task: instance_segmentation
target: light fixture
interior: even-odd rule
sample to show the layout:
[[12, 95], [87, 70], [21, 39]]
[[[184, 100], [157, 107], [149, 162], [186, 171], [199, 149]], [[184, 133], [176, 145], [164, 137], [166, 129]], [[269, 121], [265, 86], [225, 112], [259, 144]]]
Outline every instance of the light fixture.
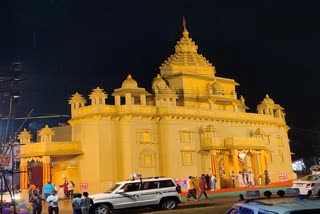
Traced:
[[245, 153], [239, 153], [238, 155], [243, 161], [246, 155]]

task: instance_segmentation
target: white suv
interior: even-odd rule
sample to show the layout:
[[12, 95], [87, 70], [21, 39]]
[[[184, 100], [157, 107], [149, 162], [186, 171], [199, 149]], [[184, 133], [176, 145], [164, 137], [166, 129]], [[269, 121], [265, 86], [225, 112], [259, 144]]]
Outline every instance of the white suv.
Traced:
[[177, 204], [181, 203], [181, 199], [179, 191], [179, 187], [172, 178], [158, 177], [154, 177], [152, 178], [140, 178], [136, 180], [127, 180], [120, 182], [118, 182], [106, 192], [92, 195], [90, 196], [93, 201], [92, 211], [96, 214], [108, 214], [112, 211], [131, 208], [142, 207], [148, 207], [153, 206], [158, 207], [161, 209], [168, 210], [176, 208]]

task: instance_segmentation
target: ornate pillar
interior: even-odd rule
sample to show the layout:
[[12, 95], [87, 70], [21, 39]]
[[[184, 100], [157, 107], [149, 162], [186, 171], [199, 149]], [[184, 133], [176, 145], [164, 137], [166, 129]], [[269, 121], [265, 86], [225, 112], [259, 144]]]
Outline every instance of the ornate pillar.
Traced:
[[256, 169], [258, 169], [257, 164], [257, 158], [256, 151], [252, 151], [250, 152], [251, 162], [251, 169], [253, 170], [251, 170], [253, 174], [257, 177], [258, 177], [259, 173], [258, 175], [259, 171]]
[[20, 163], [20, 188], [23, 189], [27, 189], [28, 179], [28, 164], [27, 159], [23, 158], [21, 158]]
[[114, 96], [115, 100], [115, 104], [116, 106], [120, 106], [121, 104], [121, 99], [119, 95], [116, 95]]
[[230, 171], [229, 156], [229, 152], [227, 151], [225, 151], [223, 155], [224, 162], [224, 166], [226, 179], [229, 179], [230, 177], [231, 171]]
[[132, 105], [133, 104], [132, 101], [131, 97], [131, 93], [126, 93], [125, 96], [125, 104], [128, 105]]
[[50, 164], [51, 160], [50, 156], [44, 156], [42, 157], [43, 171], [43, 185], [48, 183], [48, 181], [51, 181], [51, 168]]
[[211, 161], [212, 169], [212, 173], [216, 175], [216, 177], [220, 177], [219, 167], [218, 164], [217, 155], [217, 151], [211, 151]]
[[140, 95], [140, 101], [141, 105], [146, 105], [146, 95], [144, 94], [142, 95]]
[[[212, 174], [213, 174], [217, 177], [215, 178], [220, 178], [219, 166], [218, 164], [217, 155], [217, 151], [213, 150], [211, 150], [211, 160], [212, 170]], [[217, 185], [217, 189], [220, 189], [220, 184], [221, 186], [220, 182], [222, 182], [218, 179]]]
[[238, 153], [237, 149], [234, 149], [230, 152], [232, 152], [232, 157], [234, 168], [234, 173], [237, 174], [238, 174], [239, 170], [239, 164]]
[[260, 155], [259, 153], [260, 165], [260, 174], [263, 175], [265, 169], [266, 170], [267, 168], [266, 161], [265, 152], [263, 151], [261, 151]]
[[231, 186], [229, 181], [231, 180], [230, 177], [231, 173], [229, 159], [229, 155], [230, 155], [229, 151], [225, 151], [223, 154], [224, 170], [224, 176], [222, 176], [223, 181], [223, 185], [220, 185], [224, 187], [222, 188], [229, 188]]

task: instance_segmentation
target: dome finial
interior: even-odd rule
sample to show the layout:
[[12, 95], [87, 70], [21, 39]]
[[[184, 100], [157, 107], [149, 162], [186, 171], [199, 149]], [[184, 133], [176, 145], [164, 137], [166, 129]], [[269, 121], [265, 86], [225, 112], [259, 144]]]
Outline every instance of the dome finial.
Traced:
[[186, 30], [186, 21], [184, 15], [183, 18], [182, 23], [184, 30]]
[[186, 25], [186, 21], [184, 15], [182, 20], [183, 30], [183, 35], [184, 37], [188, 37], [189, 32], [187, 30]]

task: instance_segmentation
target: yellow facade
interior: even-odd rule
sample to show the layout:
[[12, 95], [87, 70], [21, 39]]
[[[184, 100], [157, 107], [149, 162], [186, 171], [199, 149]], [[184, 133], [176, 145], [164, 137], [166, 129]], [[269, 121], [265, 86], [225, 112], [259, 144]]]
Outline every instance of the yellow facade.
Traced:
[[[186, 178], [190, 175], [197, 176], [203, 173], [212, 173], [226, 181], [230, 179], [231, 170], [237, 173], [243, 170], [252, 171], [256, 178], [267, 169], [273, 182], [278, 181], [285, 176], [290, 180], [295, 179], [297, 175], [292, 171], [288, 134], [283, 108], [277, 104], [267, 95], [257, 107], [257, 113], [246, 112], [248, 108], [243, 97], [237, 95], [236, 86], [240, 85], [232, 79], [216, 76], [216, 69], [210, 62], [197, 52], [198, 47], [190, 37], [184, 26], [182, 37], [177, 43], [174, 54], [169, 57], [160, 67], [160, 74], [156, 74], [152, 82], [152, 93], [147, 92], [144, 88], [139, 88], [136, 80], [129, 74], [122, 84], [121, 88], [115, 89], [112, 95], [114, 99], [113, 104], [107, 104], [108, 96], [104, 90], [100, 88], [93, 89], [89, 96], [90, 104], [80, 93], [76, 93], [68, 100], [71, 107], [71, 118], [69, 122], [71, 127], [71, 140], [65, 141], [55, 141], [55, 130], [47, 127], [40, 131], [40, 142], [23, 144], [21, 150], [21, 169], [26, 169], [29, 163], [37, 161], [43, 164], [43, 182], [51, 180], [55, 183], [62, 184], [64, 179], [73, 180], [76, 184], [86, 184], [81, 187], [77, 185], [76, 191], [82, 191], [85, 185], [90, 193], [101, 192], [119, 180], [128, 179], [131, 173], [141, 173], [144, 177], [155, 176], [167, 176], [175, 178]], [[19, 137], [21, 142], [27, 142], [30, 137], [24, 130]], [[22, 187], [26, 186], [26, 176], [23, 172], [21, 176]], [[224, 183], [220, 180], [220, 187], [228, 187], [228, 182]]]

